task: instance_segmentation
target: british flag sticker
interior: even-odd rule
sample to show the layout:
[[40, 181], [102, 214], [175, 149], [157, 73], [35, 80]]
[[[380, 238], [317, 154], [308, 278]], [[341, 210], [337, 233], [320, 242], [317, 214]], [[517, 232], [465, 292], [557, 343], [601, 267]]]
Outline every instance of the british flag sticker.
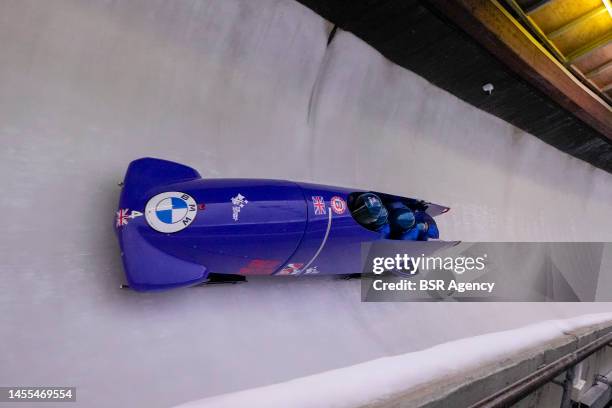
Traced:
[[120, 209], [116, 213], [116, 228], [119, 228], [123, 226], [127, 225], [129, 220], [143, 215], [142, 213], [134, 210], [130, 212], [129, 209], [125, 208], [127, 209]]
[[303, 263], [289, 263], [281, 269], [277, 274], [278, 275], [296, 275], [300, 273], [301, 269], [304, 265]]
[[322, 196], [312, 196], [312, 199], [314, 211], [315, 215], [326, 215], [325, 202]]

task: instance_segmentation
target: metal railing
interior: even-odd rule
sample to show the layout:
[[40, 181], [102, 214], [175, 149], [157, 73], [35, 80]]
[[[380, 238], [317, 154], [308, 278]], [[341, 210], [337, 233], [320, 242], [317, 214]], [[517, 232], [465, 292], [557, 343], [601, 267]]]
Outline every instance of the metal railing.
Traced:
[[541, 368], [501, 390], [486, 398], [470, 406], [470, 408], [502, 408], [509, 407], [518, 402], [549, 382], [554, 382], [555, 378], [564, 372], [566, 372], [565, 380], [560, 384], [563, 388], [563, 394], [561, 404], [561, 408], [569, 408], [571, 405], [571, 389], [574, 377], [575, 366], [596, 352], [612, 342], [612, 332], [609, 333]]

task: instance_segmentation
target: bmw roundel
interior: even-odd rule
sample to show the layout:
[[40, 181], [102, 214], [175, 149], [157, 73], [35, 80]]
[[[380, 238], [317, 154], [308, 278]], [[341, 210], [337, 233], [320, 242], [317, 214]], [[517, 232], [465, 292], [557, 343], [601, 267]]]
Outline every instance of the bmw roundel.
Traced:
[[165, 192], [156, 195], [147, 202], [145, 209], [145, 217], [148, 224], [155, 230], [164, 233], [174, 233], [182, 230], [192, 223], [197, 213], [197, 207], [196, 202], [190, 195], [180, 192]]

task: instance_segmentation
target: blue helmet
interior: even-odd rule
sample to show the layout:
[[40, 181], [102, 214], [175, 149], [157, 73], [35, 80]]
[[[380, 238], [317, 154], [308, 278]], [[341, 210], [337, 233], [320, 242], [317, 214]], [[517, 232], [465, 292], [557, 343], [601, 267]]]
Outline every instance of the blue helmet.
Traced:
[[405, 206], [402, 206], [391, 211], [389, 219], [392, 226], [396, 231], [405, 231], [410, 229], [414, 227], [416, 220], [415, 216], [412, 210]]
[[388, 212], [381, 199], [376, 194], [370, 193], [365, 193], [358, 196], [353, 207], [352, 215], [360, 224], [369, 229], [379, 231], [387, 222], [388, 216]]

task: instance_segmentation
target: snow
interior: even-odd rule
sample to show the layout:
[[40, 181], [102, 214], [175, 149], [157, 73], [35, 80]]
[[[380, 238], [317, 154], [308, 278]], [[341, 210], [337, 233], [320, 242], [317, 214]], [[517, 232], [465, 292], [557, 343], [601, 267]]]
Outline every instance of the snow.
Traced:
[[487, 334], [440, 344], [424, 350], [391, 357], [387, 357], [351, 366], [272, 385], [208, 398], [179, 405], [175, 408], [231, 408], [235, 407], [298, 408], [322, 407], [337, 408], [351, 408], [368, 404], [403, 392], [407, 392], [421, 385], [455, 375], [460, 375], [478, 367], [506, 360], [520, 352], [534, 347], [541, 346], [574, 330], [600, 324], [612, 325], [612, 313], [600, 313], [563, 320], [551, 320], [530, 325], [522, 328]]

